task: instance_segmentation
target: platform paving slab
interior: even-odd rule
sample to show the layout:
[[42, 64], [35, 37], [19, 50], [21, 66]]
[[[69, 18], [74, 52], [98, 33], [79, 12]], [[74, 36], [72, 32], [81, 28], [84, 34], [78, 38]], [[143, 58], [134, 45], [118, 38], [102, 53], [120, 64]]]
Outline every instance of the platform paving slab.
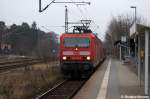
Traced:
[[108, 64], [108, 59], [106, 59], [96, 71], [92, 76], [85, 84], [82, 88], [76, 95], [73, 99], [96, 99], [97, 97], [98, 91], [99, 93], [100, 86], [102, 82], [104, 75], [105, 72]]
[[[141, 87], [137, 76], [134, 71], [130, 68], [131, 64], [122, 64], [122, 62], [116, 59], [112, 59], [111, 57], [111, 63], [109, 77], [107, 88], [107, 92], [106, 97], [103, 97], [103, 99], [150, 99], [146, 96], [144, 96], [144, 84], [141, 80]], [[100, 91], [103, 90], [102, 84], [105, 73], [108, 66], [109, 60], [108, 58], [102, 65], [93, 75], [86, 83], [82, 88], [77, 94], [74, 98], [75, 99], [97, 99], [97, 97]]]

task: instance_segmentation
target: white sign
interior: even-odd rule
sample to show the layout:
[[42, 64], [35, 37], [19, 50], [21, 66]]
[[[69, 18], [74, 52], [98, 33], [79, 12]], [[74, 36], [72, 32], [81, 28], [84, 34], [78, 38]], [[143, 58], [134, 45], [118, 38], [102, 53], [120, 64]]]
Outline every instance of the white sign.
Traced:
[[136, 33], [136, 24], [135, 23], [131, 26], [130, 31], [130, 36], [131, 36]]
[[126, 42], [126, 36], [121, 36], [121, 40], [122, 42]]

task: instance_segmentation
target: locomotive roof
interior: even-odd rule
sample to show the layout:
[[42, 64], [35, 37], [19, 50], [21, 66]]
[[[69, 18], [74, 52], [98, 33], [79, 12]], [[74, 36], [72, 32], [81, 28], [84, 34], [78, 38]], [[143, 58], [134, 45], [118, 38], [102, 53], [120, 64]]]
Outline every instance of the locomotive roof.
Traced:
[[100, 40], [100, 42], [102, 42], [101, 39], [98, 38], [97, 35], [96, 35], [92, 33], [63, 33], [60, 37], [60, 38], [65, 37], [80, 36], [90, 37], [95, 38], [96, 38]]

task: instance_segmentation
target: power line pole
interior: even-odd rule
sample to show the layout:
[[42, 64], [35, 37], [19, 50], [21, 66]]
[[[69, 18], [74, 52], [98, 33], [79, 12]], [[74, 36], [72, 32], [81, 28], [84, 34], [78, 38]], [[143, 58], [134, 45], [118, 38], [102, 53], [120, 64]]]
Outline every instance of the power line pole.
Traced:
[[66, 5], [65, 8], [65, 33], [68, 33], [68, 10]]
[[[81, 5], [82, 4], [86, 5], [86, 4], [90, 5], [92, 3], [88, 2], [56, 2], [55, 0], [51, 0], [53, 1], [51, 2], [46, 6], [42, 9], [42, 4], [41, 0], [39, 0], [39, 11], [40, 13], [44, 11], [53, 3], [60, 3], [67, 4], [65, 3], [73, 4], [77, 4]], [[66, 5], [65, 7], [65, 33], [68, 33], [68, 23], [69, 25], [68, 18], [68, 9]], [[86, 25], [87, 25], [87, 24], [86, 23]]]

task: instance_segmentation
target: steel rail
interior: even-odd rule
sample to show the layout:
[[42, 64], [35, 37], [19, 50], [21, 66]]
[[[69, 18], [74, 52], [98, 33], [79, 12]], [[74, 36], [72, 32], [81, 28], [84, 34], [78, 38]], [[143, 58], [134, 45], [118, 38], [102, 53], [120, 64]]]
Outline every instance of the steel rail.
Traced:
[[61, 85], [67, 81], [68, 80], [65, 80], [57, 84], [52, 88], [42, 94], [35, 98], [36, 99], [40, 99], [50, 92], [54, 90]]
[[38, 59], [31, 59], [29, 60], [23, 60], [21, 61], [22, 60], [19, 61], [14, 62], [16, 61], [13, 62], [9, 62], [1, 63], [0, 66], [0, 72], [6, 70], [8, 70], [16, 68], [25, 67], [25, 66], [34, 64], [42, 62], [43, 61], [41, 61]]
[[34, 99], [71, 99], [79, 90], [84, 84], [86, 81], [87, 80], [76, 81], [78, 80], [72, 81], [73, 80], [69, 81], [71, 80], [66, 80], [58, 84], [41, 95], [40, 95]]

